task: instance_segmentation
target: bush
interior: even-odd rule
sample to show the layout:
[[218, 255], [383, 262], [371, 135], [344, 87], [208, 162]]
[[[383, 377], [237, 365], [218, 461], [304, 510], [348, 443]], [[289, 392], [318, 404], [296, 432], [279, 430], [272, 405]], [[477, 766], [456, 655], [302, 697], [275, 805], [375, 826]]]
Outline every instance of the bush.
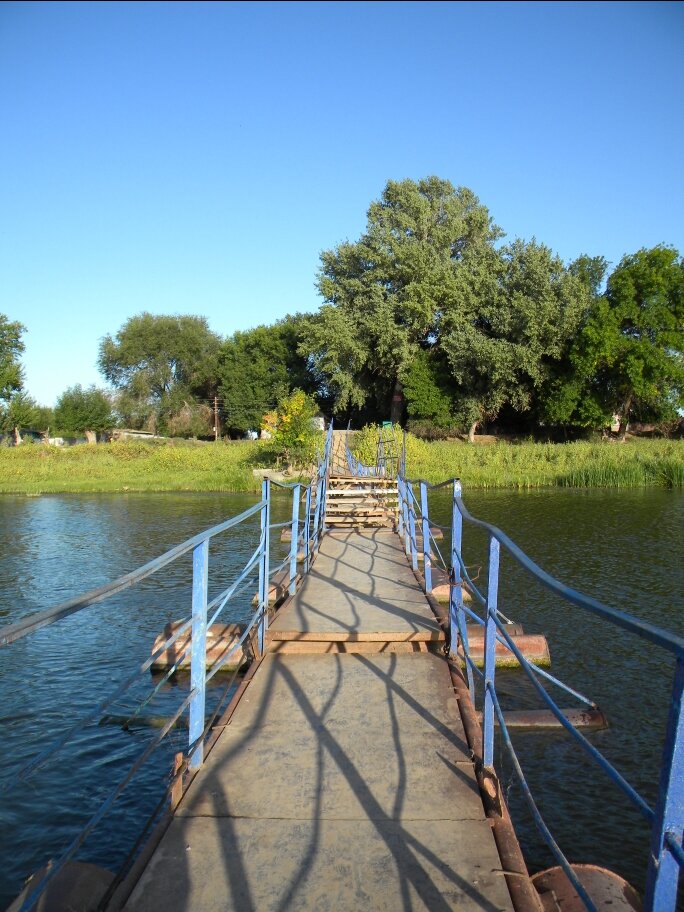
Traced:
[[322, 433], [316, 429], [312, 421], [318, 410], [316, 402], [301, 390], [294, 390], [290, 395], [280, 399], [276, 410], [265, 415], [262, 421], [262, 429], [271, 434], [271, 448], [277, 461], [294, 466], [307, 466], [315, 461], [317, 450], [322, 449]]

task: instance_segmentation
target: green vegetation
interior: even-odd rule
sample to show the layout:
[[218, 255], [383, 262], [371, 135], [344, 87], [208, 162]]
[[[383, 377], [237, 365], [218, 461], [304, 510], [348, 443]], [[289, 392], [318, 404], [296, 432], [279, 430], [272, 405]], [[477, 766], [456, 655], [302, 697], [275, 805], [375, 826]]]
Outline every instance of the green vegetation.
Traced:
[[259, 464], [260, 445], [247, 442], [209, 444], [180, 441], [167, 442], [123, 441], [96, 446], [79, 445], [63, 449], [36, 444], [10, 448], [0, 448], [0, 493], [23, 493], [27, 494], [109, 492], [205, 491], [259, 492], [261, 481], [253, 476], [252, 468]]
[[[259, 492], [261, 480], [253, 475], [252, 468], [271, 464], [270, 442], [198, 443], [182, 441], [130, 441], [94, 446], [81, 445], [63, 449], [36, 444], [12, 448], [0, 448], [0, 493], [76, 493], [99, 492], [206, 491]], [[631, 487], [654, 486], [684, 488], [684, 441], [628, 440], [625, 444], [576, 442], [567, 444], [505, 443], [472, 446], [460, 441], [426, 442], [407, 435], [408, 473], [413, 478], [422, 477], [434, 483], [458, 475], [466, 488], [529, 488], [547, 486], [596, 487]], [[377, 429], [366, 429], [357, 435], [354, 449], [364, 460], [374, 462], [377, 442]]]
[[110, 401], [104, 393], [94, 387], [84, 390], [79, 384], [66, 390], [60, 397], [56, 405], [54, 413], [55, 426], [61, 434], [72, 435], [81, 435], [85, 433], [90, 442], [95, 442], [95, 436], [98, 431], [104, 431], [112, 427], [113, 422]]
[[[477, 430], [550, 440], [589, 439], [594, 431], [611, 428], [623, 438], [632, 422], [653, 424], [666, 435], [676, 432], [684, 407], [684, 261], [676, 249], [663, 245], [626, 255], [611, 273], [605, 257], [584, 254], [567, 264], [537, 239], [505, 242], [487, 207], [468, 189], [432, 175], [420, 180], [388, 181], [380, 197], [369, 205], [365, 230], [357, 241], [346, 241], [321, 253], [317, 285], [323, 303], [316, 314], [287, 316], [277, 322], [220, 338], [202, 316], [137, 314], [100, 342], [98, 365], [110, 387], [115, 424], [183, 438], [238, 437], [261, 426], [265, 414], [297, 389], [314, 398], [317, 408], [343, 426], [393, 420], [427, 440], [462, 434], [474, 443]], [[20, 362], [25, 327], [0, 314], [0, 428], [20, 442], [19, 427], [44, 430], [51, 417], [25, 394]], [[71, 417], [56, 416], [52, 431], [76, 426]]]
[[[684, 441], [630, 439], [624, 443], [579, 441], [563, 444], [525, 442], [511, 443], [500, 440], [492, 444], [472, 446], [458, 440], [427, 442], [407, 434], [407, 474], [412, 478], [422, 478], [432, 483], [438, 483], [452, 477], [459, 477], [466, 488], [535, 488], [548, 486], [585, 487], [640, 487], [653, 486], [684, 488]], [[374, 464], [377, 445], [377, 428], [368, 427], [357, 434], [353, 446], [355, 454], [368, 464]]]
[[271, 436], [268, 449], [273, 455], [277, 465], [283, 464], [287, 466], [306, 467], [315, 464], [317, 452], [322, 451], [324, 444], [323, 433], [316, 429], [312, 421], [317, 411], [316, 402], [301, 390], [295, 390], [292, 394], [279, 400], [276, 410], [265, 415], [261, 425]]

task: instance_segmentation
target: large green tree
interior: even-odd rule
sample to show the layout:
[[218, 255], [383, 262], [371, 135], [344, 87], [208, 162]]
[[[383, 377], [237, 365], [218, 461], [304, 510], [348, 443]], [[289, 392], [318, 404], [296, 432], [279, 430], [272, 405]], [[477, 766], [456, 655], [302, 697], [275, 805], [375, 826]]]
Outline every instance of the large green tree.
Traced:
[[659, 245], [624, 257], [608, 279], [605, 293], [597, 298], [569, 354], [573, 372], [568, 383], [557, 383], [549, 402], [559, 420], [590, 427], [606, 426], [614, 415], [618, 416], [623, 435], [631, 416], [657, 421], [673, 420], [684, 403], [684, 262], [674, 247]]
[[232, 433], [242, 434], [250, 429], [258, 429], [265, 413], [272, 409], [281, 398], [297, 388], [309, 393], [313, 392], [314, 381], [308, 370], [307, 359], [297, 351], [304, 317], [298, 315], [287, 317], [273, 325], [262, 326], [243, 332], [237, 332], [223, 343], [218, 360], [219, 395], [221, 402], [221, 411], [225, 426]]
[[164, 425], [184, 403], [195, 399], [210, 398], [215, 394], [217, 362], [221, 338], [211, 331], [205, 318], [197, 316], [171, 316], [143, 313], [128, 319], [115, 336], [107, 336], [101, 341], [98, 362], [100, 371], [109, 383], [122, 393], [118, 409], [123, 418], [137, 421], [137, 426], [147, 423]]
[[338, 409], [373, 407], [377, 416], [400, 418], [402, 378], [420, 350], [439, 333], [442, 314], [450, 307], [459, 269], [475, 252], [491, 246], [500, 233], [491, 221], [488, 211], [470, 190], [433, 176], [420, 180], [388, 181], [381, 198], [369, 207], [366, 231], [357, 243], [346, 242], [322, 254], [317, 286], [325, 302], [318, 314], [303, 329], [300, 351], [308, 357]]
[[20, 359], [25, 347], [22, 338], [25, 328], [21, 323], [9, 320], [6, 315], [0, 313], [0, 429], [7, 433], [13, 432], [16, 443], [21, 443], [20, 428], [31, 424], [36, 403], [23, 392], [23, 375]]
[[506, 405], [519, 413], [529, 411], [548, 377], [553, 365], [560, 362], [589, 302], [589, 295], [585, 282], [565, 268], [561, 260], [542, 244], [517, 240], [498, 251], [482, 247], [459, 271], [457, 288], [443, 315], [440, 344], [447, 358], [457, 389], [453, 411], [459, 422], [468, 429], [471, 441], [480, 422], [495, 419]]
[[55, 425], [57, 430], [68, 435], [84, 434], [89, 442], [96, 442], [96, 434], [111, 428], [114, 422], [110, 400], [104, 392], [92, 386], [84, 390], [81, 385], [76, 385], [64, 391], [57, 401], [54, 412]]

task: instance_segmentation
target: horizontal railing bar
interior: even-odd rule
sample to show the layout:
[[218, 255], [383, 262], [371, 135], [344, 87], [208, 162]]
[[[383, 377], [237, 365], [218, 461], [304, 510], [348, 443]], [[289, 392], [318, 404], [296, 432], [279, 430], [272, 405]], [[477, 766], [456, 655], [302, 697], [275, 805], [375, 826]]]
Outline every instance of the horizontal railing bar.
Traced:
[[550, 832], [534, 800], [513, 746], [498, 699], [495, 688], [489, 681], [486, 686], [492, 698], [494, 709], [498, 719], [500, 728], [504, 741], [535, 823], [546, 843], [589, 912], [598, 912], [597, 908], [586, 891]]
[[538, 681], [529, 667], [529, 663], [517, 647], [498, 619], [494, 617], [495, 624], [504, 637], [508, 647], [514, 654], [533, 685], [553, 714], [563, 726], [592, 759], [600, 766], [609, 777], [632, 801], [649, 823], [653, 822], [655, 816], [653, 811], [641, 796], [627, 781], [611, 763], [572, 725], [547, 692]]
[[[270, 479], [271, 485], [283, 489], [288, 490], [292, 490], [299, 484], [304, 492], [313, 485], [313, 481], [306, 486], [301, 482], [286, 483], [277, 481], [274, 479]], [[308, 475], [303, 477], [309, 477]]]
[[[530, 558], [499, 528], [485, 521], [473, 517], [465, 506], [461, 498], [456, 498], [455, 503], [460, 513], [467, 522], [486, 530], [503, 545], [519, 564], [546, 587], [566, 600], [607, 620], [628, 631], [646, 640], [677, 655], [684, 656], [684, 638], [670, 633], [655, 625], [607, 605], [564, 584], [545, 571]], [[456, 478], [435, 485], [425, 482], [430, 489], [434, 490], [455, 482]], [[419, 484], [420, 480], [404, 479], [410, 484]]]
[[290, 555], [288, 554], [281, 563], [270, 569], [269, 574], [269, 578], [273, 577], [277, 573], [283, 569], [290, 563]]
[[34, 907], [48, 884], [80, 847], [93, 829], [109, 811], [116, 800], [135, 774], [146, 761], [170, 730], [196, 694], [194, 688], [175, 713], [150, 743], [133, 765], [124, 779], [107, 798], [74, 839], [70, 845], [36, 886], [22, 904], [18, 912], [27, 912]]
[[36, 613], [16, 623], [0, 628], [0, 646], [7, 645], [45, 626], [49, 625], [104, 599], [128, 588], [156, 572], [202, 543], [251, 517], [266, 506], [263, 500], [240, 515], [215, 526], [189, 539], [139, 568], [106, 585], [87, 592], [44, 611]]
[[241, 583], [248, 575], [250, 571], [259, 558], [263, 541], [263, 535], [261, 535], [259, 545], [247, 562], [240, 575], [228, 588], [214, 598], [207, 606], [207, 615], [220, 603], [219, 607], [208, 622], [208, 627], [214, 622], [223, 609], [230, 598], [234, 595], [236, 590]]
[[252, 619], [236, 642], [226, 654], [222, 657], [220, 661], [213, 665], [210, 672], [206, 674], [205, 685], [218, 672], [237, 649], [243, 645], [250, 632], [257, 624], [261, 619], [267, 606], [261, 605], [254, 613]]
[[[586, 697], [546, 671], [532, 662], [526, 660], [530, 668], [537, 674], [545, 678], [549, 681], [587, 705], [592, 707], [596, 705], [595, 702]], [[464, 605], [461, 606], [464, 612], [481, 627], [485, 627], [485, 621]], [[506, 640], [501, 636], [497, 634], [497, 641], [503, 645], [507, 645]], [[497, 612], [501, 616], [501, 612]]]
[[678, 841], [673, 833], [669, 831], [665, 833], [664, 839], [668, 849], [675, 859], [681, 870], [684, 869], [684, 851], [681, 844]]
[[[146, 672], [160, 655], [165, 651], [185, 632], [191, 627], [192, 618], [188, 618], [140, 667], [127, 678], [101, 703], [88, 713], [80, 718], [33, 759], [18, 771], [15, 778], [26, 779], [45, 764], [50, 758], [60, 750], [79, 729], [99, 715], [125, 692], [138, 677]], [[0, 787], [0, 793], [6, 791], [15, 780], [11, 780]]]
[[684, 638], [670, 633], [648, 622], [606, 605], [562, 583], [541, 568], [530, 558], [499, 528], [491, 524], [473, 517], [464, 505], [461, 498], [455, 498], [456, 507], [466, 521], [485, 529], [504, 546], [514, 559], [535, 578], [549, 589], [574, 604], [608, 620], [620, 627], [645, 639], [675, 654], [684, 656]]

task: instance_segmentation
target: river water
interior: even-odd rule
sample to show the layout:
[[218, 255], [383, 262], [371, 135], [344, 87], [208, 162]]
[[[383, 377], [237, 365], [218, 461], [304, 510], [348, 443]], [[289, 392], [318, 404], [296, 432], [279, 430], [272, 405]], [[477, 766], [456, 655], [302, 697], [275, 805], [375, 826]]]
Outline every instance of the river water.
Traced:
[[[92, 724], [28, 781], [17, 781], [17, 771], [68, 724], [98, 702], [149, 656], [151, 644], [165, 623], [189, 613], [191, 563], [188, 556], [138, 586], [2, 650], [0, 654], [0, 726], [4, 758], [0, 774], [0, 910], [16, 895], [25, 877], [64, 847], [157, 732], [149, 727]], [[681, 535], [684, 525], [684, 494], [670, 491], [551, 490], [531, 492], [463, 493], [470, 511], [504, 529], [541, 566], [578, 589], [681, 634], [683, 630]], [[0, 498], [0, 626], [116, 578], [200, 531], [253, 505], [253, 496], [214, 494], [125, 495], [23, 497]], [[545, 632], [550, 645], [553, 673], [597, 702], [609, 717], [610, 729], [589, 736], [650, 803], [654, 802], [673, 665], [668, 655], [559, 600], [526, 580], [523, 571], [503, 554], [499, 607], [531, 633]], [[640, 816], [563, 734], [515, 734], [526, 775], [552, 833], [571, 860], [606, 865], [642, 887], [648, 837]], [[79, 855], [115, 869], [163, 792], [174, 752], [186, 745], [187, 731], [172, 732]], [[506, 757], [498, 747], [497, 758], [513, 818], [531, 871], [554, 863], [534, 829]], [[212, 547], [210, 579], [214, 588], [234, 575], [257, 545], [257, 516]], [[501, 672], [498, 679], [507, 706], [525, 708], [537, 705], [520, 672]], [[168, 715], [188, 691], [183, 677], [164, 686], [145, 714]], [[486, 566], [486, 540], [478, 530], [465, 526], [464, 557], [470, 567]], [[153, 683], [148, 675], [108, 712], [125, 718]], [[223, 619], [242, 622], [251, 615], [249, 586]], [[437, 494], [430, 506], [433, 519], [446, 525], [451, 514], [447, 494]], [[272, 522], [288, 519], [289, 498], [275, 498]], [[207, 700], [210, 708], [224, 689], [218, 675]], [[274, 554], [286, 553], [273, 534]]]

